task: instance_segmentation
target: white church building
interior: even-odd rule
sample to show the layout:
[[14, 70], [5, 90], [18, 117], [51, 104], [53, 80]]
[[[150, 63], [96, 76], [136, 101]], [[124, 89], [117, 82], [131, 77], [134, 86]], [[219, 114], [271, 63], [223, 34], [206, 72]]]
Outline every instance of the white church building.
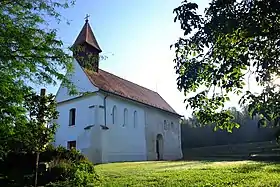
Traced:
[[179, 123], [181, 117], [158, 93], [112, 74], [99, 68], [99, 60], [91, 60], [89, 65], [85, 63], [78, 57], [83, 57], [90, 60], [89, 55], [94, 55], [98, 56], [102, 52], [87, 20], [84, 25], [73, 46], [81, 46], [85, 49], [79, 52], [74, 52], [74, 70], [66, 75], [76, 88], [79, 93], [88, 93], [86, 94], [70, 95], [68, 89], [61, 85], [56, 95], [56, 99], [58, 103], [57, 109], [60, 117], [56, 120], [59, 125], [56, 133], [55, 140], [56, 147], [60, 145], [70, 148], [74, 147], [79, 150], [90, 160], [95, 163], [117, 162], [124, 161], [165, 160], [174, 160], [182, 158], [181, 141], [181, 129]]

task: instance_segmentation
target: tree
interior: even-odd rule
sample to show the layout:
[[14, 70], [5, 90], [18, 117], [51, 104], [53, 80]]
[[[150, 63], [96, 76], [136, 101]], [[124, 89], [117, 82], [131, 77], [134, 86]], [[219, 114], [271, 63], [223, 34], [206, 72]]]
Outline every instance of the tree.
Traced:
[[[181, 38], [174, 44], [175, 48], [176, 56], [174, 60], [176, 64], [175, 68], [178, 75], [177, 82], [178, 87], [186, 95], [191, 92], [196, 92], [194, 96], [186, 98], [187, 106], [191, 107], [194, 113], [202, 124], [208, 124], [215, 123], [218, 128], [230, 130], [240, 125], [232, 121], [233, 116], [228, 109], [223, 108], [226, 101], [230, 101], [230, 94], [242, 95], [239, 105], [247, 105], [251, 116], [260, 116], [259, 124], [262, 125], [272, 124], [277, 127], [280, 122], [280, 107], [279, 103], [280, 97], [279, 86], [272, 82], [279, 77], [280, 71], [280, 1], [276, 0], [258, 1], [260, 0], [213, 0], [205, 10], [205, 15], [199, 15], [197, 4], [184, 0], [180, 6], [174, 9], [176, 15], [174, 22], [179, 21], [185, 36]], [[262, 86], [263, 90], [257, 94], [253, 93], [249, 88], [244, 95], [244, 92], [247, 75], [253, 75], [258, 85]]]
[[53, 141], [57, 125], [57, 124], [53, 121], [57, 119], [58, 115], [56, 108], [55, 96], [51, 94], [49, 95], [45, 95], [45, 91], [43, 88], [41, 91], [41, 95], [37, 95], [34, 93], [29, 94], [25, 99], [25, 103], [24, 105], [28, 112], [28, 119], [26, 123], [20, 123], [15, 125], [15, 129], [13, 138], [11, 144], [12, 142], [14, 148], [14, 152], [26, 152], [36, 154], [37, 158], [36, 159], [35, 186], [37, 186], [37, 180], [39, 157], [40, 153], [44, 151], [47, 145]]
[[6, 141], [7, 137], [13, 134], [13, 125], [26, 121], [25, 109], [23, 106], [24, 98], [32, 90], [29, 83], [52, 84], [56, 84], [58, 80], [69, 87], [73, 93], [75, 91], [73, 86], [66, 78], [61, 70], [71, 71], [72, 67], [72, 56], [67, 53], [61, 40], [57, 39], [57, 30], [48, 27], [48, 20], [54, 19], [59, 22], [63, 19], [57, 11], [62, 8], [67, 8], [74, 2], [70, 0], [65, 0], [65, 4], [58, 0], [49, 1], [41, 0], [0, 0], [0, 52], [0, 116], [0, 160], [7, 150]]

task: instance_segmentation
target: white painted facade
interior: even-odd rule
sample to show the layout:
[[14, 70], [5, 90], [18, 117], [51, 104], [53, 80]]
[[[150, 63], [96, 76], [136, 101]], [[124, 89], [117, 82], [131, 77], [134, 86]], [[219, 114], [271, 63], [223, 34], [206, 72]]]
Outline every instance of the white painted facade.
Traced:
[[147, 156], [148, 160], [156, 160], [156, 138], [159, 133], [163, 136], [163, 160], [174, 160], [182, 158], [181, 143], [181, 129], [179, 124], [179, 120], [178, 116], [175, 116], [166, 112], [163, 112], [159, 110], [152, 108], [146, 108], [146, 125], [145, 129], [146, 134], [145, 135], [147, 151]]
[[[73, 62], [73, 70], [71, 73], [67, 73], [66, 75], [67, 77], [75, 86], [78, 93], [90, 92], [94, 92], [98, 91], [98, 88], [93, 85], [85, 74], [83, 70], [79, 64], [75, 59]], [[75, 98], [78, 96], [70, 95], [68, 93], [68, 89], [65, 87], [61, 85], [56, 95], [56, 100], [58, 103], [61, 102], [71, 99]]]
[[[74, 65], [74, 72], [69, 77], [80, 92], [91, 91], [91, 94], [84, 96], [69, 96], [66, 88], [60, 88], [56, 97], [58, 104], [57, 110], [60, 114], [57, 122], [59, 125], [55, 139], [55, 145], [67, 146], [67, 141], [76, 141], [76, 148], [88, 157], [93, 163], [100, 163], [124, 161], [132, 161], [153, 160], [157, 160], [156, 145], [156, 140], [159, 133], [162, 137], [162, 145], [161, 152], [163, 160], [173, 160], [182, 158], [181, 143], [181, 131], [179, 123], [179, 116], [171, 113], [114, 95], [100, 91], [97, 87], [93, 86], [77, 62], [75, 60]], [[69, 126], [69, 112], [71, 108], [76, 108], [76, 122], [74, 126]]]

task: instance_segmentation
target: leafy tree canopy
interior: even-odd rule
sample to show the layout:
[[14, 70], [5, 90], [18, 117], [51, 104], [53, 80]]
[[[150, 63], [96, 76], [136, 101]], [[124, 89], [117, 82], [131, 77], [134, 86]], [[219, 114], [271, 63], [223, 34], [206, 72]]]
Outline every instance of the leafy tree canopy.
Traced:
[[57, 31], [48, 25], [48, 20], [53, 20], [59, 22], [65, 19], [59, 14], [59, 10], [70, 7], [74, 2], [71, 0], [51, 0], [0, 0], [0, 80], [0, 160], [1, 158], [1, 153], [5, 153], [9, 148], [8, 141], [16, 133], [14, 127], [18, 124], [24, 125], [30, 122], [30, 125], [35, 127], [36, 123], [27, 119], [26, 113], [31, 110], [30, 106], [25, 105], [30, 94], [32, 95], [32, 88], [29, 87], [30, 83], [49, 84], [55, 84], [58, 80], [67, 85], [73, 93], [75, 90], [71, 83], [66, 78], [61, 70], [72, 71], [72, 57], [65, 49], [62, 42], [57, 37]]
[[[280, 123], [280, 107], [279, 103], [280, 97], [279, 86], [272, 83], [280, 74], [280, 0], [212, 0], [202, 16], [198, 12], [198, 4], [185, 0], [180, 6], [174, 9], [175, 16], [175, 20], [180, 22], [181, 28], [184, 32], [184, 37], [180, 38], [175, 44], [176, 57], [174, 60], [176, 64], [175, 68], [178, 75], [177, 82], [178, 87], [186, 95], [195, 91], [195, 95], [186, 98], [187, 105], [192, 108], [194, 113], [202, 124], [208, 124], [215, 123], [218, 128], [230, 130], [234, 127], [238, 127], [237, 123], [232, 122], [233, 117], [228, 109], [223, 108], [226, 101], [230, 101], [229, 95], [234, 94], [241, 95], [240, 105], [248, 104], [249, 113], [253, 116], [258, 115], [260, 119], [259, 123], [265, 126], [267, 121], [276, 126]], [[253, 75], [258, 85], [264, 88], [258, 95], [249, 90], [244, 94], [246, 79], [246, 75]]]
[[40, 0], [0, 0], [0, 58], [0, 133], [1, 139], [11, 133], [8, 127], [24, 119], [25, 115], [25, 110], [22, 104], [26, 94], [29, 94], [31, 89], [28, 85], [29, 83], [54, 84], [59, 80], [71, 87], [71, 83], [66, 78], [60, 70], [64, 69], [67, 71], [72, 69], [71, 61], [72, 57], [66, 52], [62, 42], [57, 39], [57, 30], [49, 28], [48, 21], [52, 19], [58, 21], [62, 21], [62, 16], [58, 13], [58, 9], [67, 8], [74, 2], [68, 0], [61, 1], [57, 0], [50, 1]]
[[27, 119], [26, 122], [22, 122], [15, 124], [14, 128], [14, 132], [11, 143], [13, 148], [15, 148], [11, 150], [14, 152], [26, 152], [35, 153], [44, 151], [45, 147], [54, 140], [54, 137], [57, 125], [54, 121], [58, 118], [58, 113], [56, 107], [55, 96], [51, 94], [47, 95], [37, 95], [35, 92], [25, 96], [24, 108], [27, 110], [28, 121]]

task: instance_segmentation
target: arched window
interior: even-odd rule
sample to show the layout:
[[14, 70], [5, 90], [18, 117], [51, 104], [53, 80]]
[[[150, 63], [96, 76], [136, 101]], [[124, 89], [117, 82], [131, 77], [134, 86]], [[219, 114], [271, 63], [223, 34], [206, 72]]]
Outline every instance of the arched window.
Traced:
[[112, 120], [113, 124], [116, 124], [117, 122], [117, 110], [116, 106], [114, 106], [112, 112]]
[[128, 111], [125, 107], [124, 112], [124, 122], [123, 126], [127, 126], [128, 120]]
[[69, 126], [74, 126], [75, 124], [76, 113], [76, 109], [75, 108], [71, 108], [73, 109], [70, 109], [69, 114]]
[[134, 128], [138, 127], [137, 126], [138, 119], [137, 116], [137, 111], [134, 111]]

